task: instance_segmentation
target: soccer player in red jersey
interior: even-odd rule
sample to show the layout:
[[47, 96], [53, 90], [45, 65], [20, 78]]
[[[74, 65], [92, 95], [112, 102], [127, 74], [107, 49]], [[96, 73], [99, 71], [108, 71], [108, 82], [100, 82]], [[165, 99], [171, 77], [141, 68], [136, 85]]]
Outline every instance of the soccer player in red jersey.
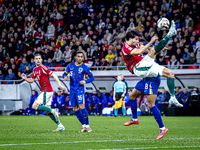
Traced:
[[[54, 131], [61, 131], [65, 130], [65, 128], [60, 122], [58, 118], [59, 117], [57, 112], [53, 109], [50, 108], [52, 100], [53, 94], [53, 90], [50, 81], [49, 76], [53, 77], [56, 81], [58, 85], [61, 90], [65, 91], [66, 89], [65, 87], [61, 86], [60, 82], [57, 76], [50, 70], [45, 66], [42, 63], [42, 58], [40, 54], [36, 54], [34, 57], [34, 60], [36, 64], [36, 66], [33, 70], [33, 72], [31, 78], [27, 78], [27, 77], [24, 73], [20, 76], [29, 83], [33, 83], [35, 78], [37, 78], [41, 88], [41, 93], [35, 101], [32, 106], [33, 109], [41, 111], [45, 111], [49, 116], [58, 126], [58, 128]], [[41, 105], [42, 104], [44, 105]]]
[[171, 104], [175, 105], [179, 107], [183, 107], [183, 105], [179, 103], [175, 97], [175, 91], [174, 72], [169, 69], [159, 65], [158, 64], [154, 62], [156, 56], [165, 46], [171, 37], [175, 36], [177, 34], [176, 27], [174, 21], [171, 21], [171, 26], [168, 33], [165, 38], [160, 41], [156, 46], [152, 47], [148, 53], [145, 57], [142, 56], [142, 52], [143, 54], [158, 38], [157, 36], [153, 36], [150, 41], [149, 43], [144, 46], [142, 46], [139, 42], [139, 36], [141, 35], [134, 31], [131, 31], [126, 34], [126, 41], [123, 46], [122, 48], [122, 52], [123, 58], [126, 64], [128, 69], [131, 73], [143, 78], [150, 77], [155, 77], [162, 76], [167, 77], [167, 85], [169, 89], [171, 97], [170, 96], [169, 104]]

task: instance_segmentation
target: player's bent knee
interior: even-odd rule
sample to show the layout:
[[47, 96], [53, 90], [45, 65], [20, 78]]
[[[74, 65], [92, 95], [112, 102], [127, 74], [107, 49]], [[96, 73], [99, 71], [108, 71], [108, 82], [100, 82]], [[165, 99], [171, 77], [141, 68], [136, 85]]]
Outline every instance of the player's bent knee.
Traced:
[[79, 110], [79, 108], [77, 107], [73, 107], [73, 111], [75, 112]]
[[85, 108], [85, 105], [83, 104], [79, 104], [79, 109], [81, 109], [81, 110]]

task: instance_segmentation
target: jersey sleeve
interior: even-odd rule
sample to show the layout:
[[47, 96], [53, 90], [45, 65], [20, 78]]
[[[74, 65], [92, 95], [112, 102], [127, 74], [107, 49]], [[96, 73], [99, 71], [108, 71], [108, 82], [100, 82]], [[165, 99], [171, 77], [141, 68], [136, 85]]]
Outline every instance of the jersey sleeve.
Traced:
[[68, 64], [62, 76], [63, 78], [69, 74], [70, 70], [70, 64]]
[[43, 65], [42, 64], [42, 68], [44, 72], [45, 73], [50, 76], [54, 73], [47, 67]]
[[35, 79], [36, 77], [34, 69], [35, 70], [34, 68], [31, 76], [31, 78]]
[[83, 72], [87, 75], [92, 73], [91, 72], [90, 68], [86, 66], [85, 68], [85, 72]]
[[130, 47], [126, 42], [123, 48], [123, 52], [127, 55], [132, 55], [130, 54], [131, 52], [134, 48]]

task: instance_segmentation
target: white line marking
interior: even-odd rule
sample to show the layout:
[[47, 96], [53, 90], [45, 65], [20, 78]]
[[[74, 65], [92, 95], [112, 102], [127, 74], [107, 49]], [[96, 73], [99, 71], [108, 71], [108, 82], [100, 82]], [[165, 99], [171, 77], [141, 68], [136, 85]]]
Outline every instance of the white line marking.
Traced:
[[[177, 148], [195, 148], [200, 147], [200, 145], [198, 146], [172, 146], [166, 147], [168, 146], [164, 147], [145, 147], [131, 148], [124, 148], [110, 149], [98, 149], [101, 150], [129, 150], [129, 149], [133, 150], [137, 150], [140, 149], [138, 150], [143, 149], [162, 149], [160, 148], [164, 149], [168, 148], [172, 149]], [[86, 149], [89, 150], [93, 150], [91, 149]]]
[[[57, 142], [41, 143], [27, 143], [11, 144], [0, 144], [0, 147], [7, 146], [18, 146], [22, 145], [20, 146], [27, 145], [38, 145], [42, 144], [46, 145], [55, 144], [70, 144], [85, 143], [94, 143], [109, 142], [116, 142], [131, 141], [155, 141], [155, 139], [124, 139], [120, 140], [103, 140], [87, 141], [79, 141], [63, 142]], [[165, 138], [161, 140], [187, 140], [191, 139], [196, 140], [200, 139], [200, 137], [196, 137], [198, 138]]]

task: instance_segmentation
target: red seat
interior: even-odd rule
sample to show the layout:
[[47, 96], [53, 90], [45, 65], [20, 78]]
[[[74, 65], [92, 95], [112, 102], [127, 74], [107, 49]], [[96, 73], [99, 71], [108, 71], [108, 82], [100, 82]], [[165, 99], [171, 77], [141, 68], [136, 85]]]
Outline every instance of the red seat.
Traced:
[[[63, 71], [65, 69], [61, 68], [56, 68], [52, 70], [56, 71]], [[54, 67], [64, 67], [62, 65], [58, 64]]]
[[200, 33], [200, 29], [196, 29], [192, 30], [195, 31], [198, 36]]
[[169, 59], [165, 59], [166, 64], [169, 64], [167, 63], [171, 60]]
[[199, 23], [195, 25], [196, 30], [197, 29], [200, 29], [200, 23]]
[[197, 66], [189, 66], [186, 68], [191, 69], [197, 69]]

